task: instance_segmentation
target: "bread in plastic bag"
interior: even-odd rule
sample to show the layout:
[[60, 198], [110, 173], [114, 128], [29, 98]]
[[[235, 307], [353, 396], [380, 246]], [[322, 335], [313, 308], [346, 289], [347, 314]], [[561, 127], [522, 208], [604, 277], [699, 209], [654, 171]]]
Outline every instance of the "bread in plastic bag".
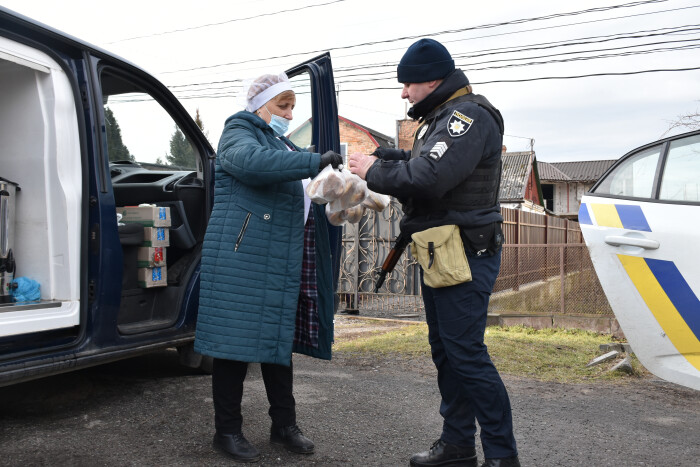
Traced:
[[334, 170], [330, 165], [324, 168], [309, 184], [306, 189], [306, 193], [312, 201], [318, 204], [323, 204], [339, 198], [345, 191], [345, 176], [339, 171]]
[[368, 190], [366, 182], [356, 175], [347, 170], [343, 170], [341, 173], [346, 181], [341, 196], [329, 202], [331, 212], [343, 210], [361, 204], [365, 198]]
[[352, 223], [359, 223], [365, 213], [366, 208], [360, 204], [355, 206], [354, 206], [345, 210], [345, 217], [347, 222]]
[[326, 210], [325, 208], [326, 216], [330, 223], [335, 226], [339, 226], [343, 225], [346, 221], [346, 210], [334, 211], [330, 211], [330, 205], [326, 205]]
[[387, 207], [389, 206], [391, 199], [389, 195], [381, 194], [375, 192], [368, 189], [367, 191], [367, 195], [363, 201], [362, 205], [369, 209], [379, 212], [383, 211]]

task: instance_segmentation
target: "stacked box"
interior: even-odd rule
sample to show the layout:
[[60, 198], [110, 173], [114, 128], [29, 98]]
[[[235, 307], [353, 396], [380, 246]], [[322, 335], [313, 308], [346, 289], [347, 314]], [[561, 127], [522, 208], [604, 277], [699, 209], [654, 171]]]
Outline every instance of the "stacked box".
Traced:
[[144, 241], [143, 246], [148, 247], [165, 247], [169, 246], [169, 229], [162, 227], [144, 227]]
[[167, 286], [167, 272], [166, 267], [155, 267], [151, 268], [138, 268], [138, 282], [141, 287], [147, 288]]
[[137, 266], [138, 282], [141, 287], [147, 288], [167, 286], [166, 248], [169, 244], [169, 228], [171, 224], [170, 208], [153, 205], [141, 205], [137, 206], [129, 206], [117, 208], [117, 213], [121, 215], [121, 222], [128, 223], [137, 223], [144, 226], [144, 241], [137, 253]]
[[142, 205], [140, 206], [129, 206], [117, 208], [117, 213], [122, 215], [121, 221], [125, 223], [137, 223], [149, 227], [170, 227], [171, 223], [170, 208], [152, 205]]
[[139, 247], [137, 255], [137, 267], [142, 268], [165, 267], [166, 263], [166, 247]]

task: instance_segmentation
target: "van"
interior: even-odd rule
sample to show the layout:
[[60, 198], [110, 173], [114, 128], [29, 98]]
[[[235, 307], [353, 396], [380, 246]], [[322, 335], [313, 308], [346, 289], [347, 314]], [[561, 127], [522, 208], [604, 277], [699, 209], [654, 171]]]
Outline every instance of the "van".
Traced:
[[[206, 368], [208, 361], [192, 351], [198, 303], [201, 247], [213, 201], [214, 150], [201, 130], [174, 95], [160, 82], [140, 68], [108, 52], [1, 7], [0, 11], [0, 386], [126, 358], [165, 348], [177, 347], [184, 365]], [[298, 96], [295, 123], [312, 122], [307, 131], [297, 132], [297, 146], [339, 151], [337, 111], [330, 55], [324, 54], [287, 71]], [[341, 229], [331, 229], [336, 279]]]

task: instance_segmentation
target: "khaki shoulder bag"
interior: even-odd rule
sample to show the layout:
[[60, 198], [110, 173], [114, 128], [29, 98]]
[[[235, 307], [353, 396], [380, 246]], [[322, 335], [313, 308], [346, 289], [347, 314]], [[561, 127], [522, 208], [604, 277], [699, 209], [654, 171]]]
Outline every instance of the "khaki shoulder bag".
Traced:
[[412, 234], [411, 252], [423, 269], [423, 279], [426, 285], [435, 288], [445, 287], [471, 281], [472, 277], [458, 225], [443, 225]]

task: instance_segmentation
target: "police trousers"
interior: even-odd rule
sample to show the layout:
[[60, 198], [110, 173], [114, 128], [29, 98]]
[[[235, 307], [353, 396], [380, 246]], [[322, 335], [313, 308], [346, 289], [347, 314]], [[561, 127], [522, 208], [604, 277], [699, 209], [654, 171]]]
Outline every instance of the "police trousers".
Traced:
[[484, 340], [488, 302], [499, 271], [501, 260], [501, 248], [496, 254], [476, 256], [467, 251], [473, 281], [442, 288], [432, 288], [421, 282], [427, 320], [432, 357], [438, 373], [438, 386], [442, 397], [440, 412], [444, 420], [441, 438], [446, 443], [471, 447], [475, 446], [476, 420], [481, 428], [480, 436], [485, 458], [499, 458], [517, 456], [517, 450], [513, 432], [511, 407], [507, 391], [488, 353]]
[[[243, 384], [247, 373], [248, 363], [217, 358], [213, 359], [212, 388], [215, 413], [215, 427], [218, 433], [231, 434], [242, 433], [242, 421], [241, 406], [243, 391]], [[295, 400], [292, 393], [293, 389], [293, 370], [291, 361], [289, 366], [266, 363], [260, 363], [261, 371], [270, 407], [268, 412], [274, 426], [288, 426], [296, 424]]]

